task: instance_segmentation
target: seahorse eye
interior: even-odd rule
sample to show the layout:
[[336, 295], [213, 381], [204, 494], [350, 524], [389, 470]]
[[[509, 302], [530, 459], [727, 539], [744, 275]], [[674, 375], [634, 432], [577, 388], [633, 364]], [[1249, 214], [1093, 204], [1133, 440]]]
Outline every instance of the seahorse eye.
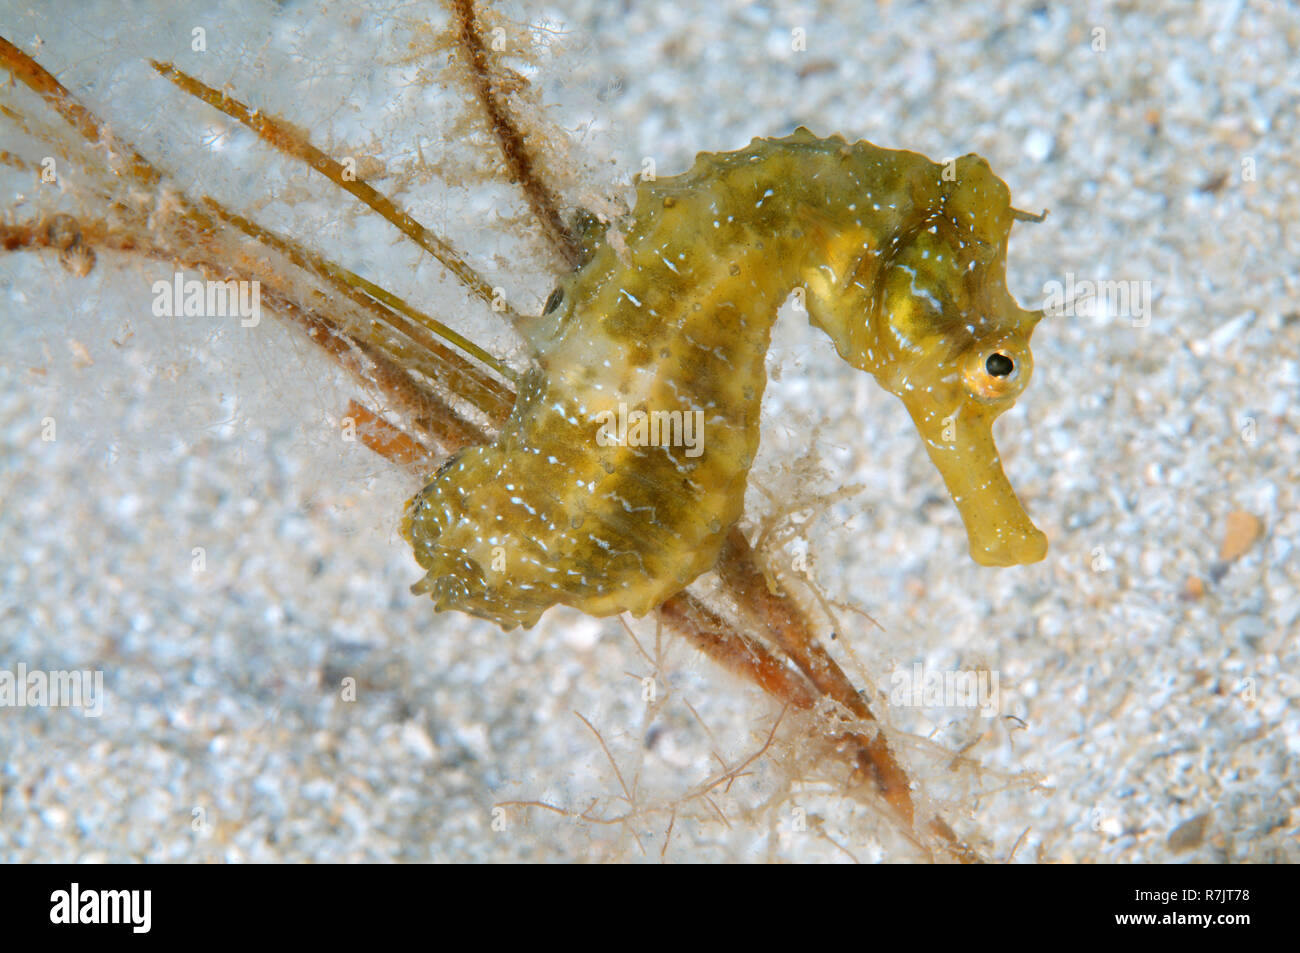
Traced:
[[1005, 378], [1015, 371], [1015, 362], [1008, 356], [1000, 352], [994, 352], [988, 356], [985, 362], [985, 368], [990, 375], [997, 378]]
[[1028, 350], [1008, 342], [1003, 342], [991, 349], [987, 345], [969, 354], [966, 360], [963, 376], [967, 391], [976, 399], [986, 402], [996, 402], [1017, 396], [1026, 384], [1031, 362]]

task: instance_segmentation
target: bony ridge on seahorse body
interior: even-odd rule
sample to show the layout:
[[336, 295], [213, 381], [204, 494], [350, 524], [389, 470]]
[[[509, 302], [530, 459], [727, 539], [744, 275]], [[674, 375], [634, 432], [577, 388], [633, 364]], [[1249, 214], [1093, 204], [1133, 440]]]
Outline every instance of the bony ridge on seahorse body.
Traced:
[[[758, 139], [736, 153], [700, 154], [688, 173], [638, 184], [636, 206], [622, 225], [622, 248], [597, 240], [586, 263], [562, 281], [529, 333], [537, 358], [522, 382], [513, 413], [494, 443], [454, 454], [408, 504], [403, 530], [426, 574], [412, 590], [432, 595], [437, 610], [458, 609], [510, 627], [533, 625], [546, 608], [561, 602], [597, 616], [651, 610], [714, 565], [729, 529], [741, 517], [747, 475], [757, 450], [766, 354], [777, 309], [796, 288], [803, 288], [809, 321], [830, 335], [840, 355], [903, 400], [963, 519], [973, 559], [991, 567], [1030, 563], [1045, 557], [1047, 540], [1029, 519], [1004, 474], [992, 437], [992, 423], [1021, 394], [1032, 372], [1029, 338], [1042, 313], [1020, 309], [1005, 287], [1005, 258], [1014, 212], [1006, 185], [974, 154], [942, 166], [914, 153], [816, 137], [802, 128], [784, 139]], [[687, 419], [703, 423], [694, 448], [684, 439]]]

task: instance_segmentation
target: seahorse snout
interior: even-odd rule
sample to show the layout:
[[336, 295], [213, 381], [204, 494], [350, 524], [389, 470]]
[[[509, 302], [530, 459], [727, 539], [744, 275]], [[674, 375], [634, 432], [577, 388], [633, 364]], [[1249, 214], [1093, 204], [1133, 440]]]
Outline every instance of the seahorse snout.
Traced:
[[941, 418], [909, 404], [913, 418], [924, 440], [930, 457], [940, 473], [965, 525], [972, 560], [984, 566], [1008, 566], [1035, 563], [1045, 558], [1048, 547], [1047, 537], [1032, 522], [1005, 475], [992, 434], [992, 426], [996, 413], [968, 403], [949, 416]]

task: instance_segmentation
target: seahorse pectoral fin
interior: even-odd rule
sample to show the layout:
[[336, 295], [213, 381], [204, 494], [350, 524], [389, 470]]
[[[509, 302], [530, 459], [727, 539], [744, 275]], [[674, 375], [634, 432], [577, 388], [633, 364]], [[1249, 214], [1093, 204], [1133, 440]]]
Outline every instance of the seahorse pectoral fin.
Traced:
[[1048, 546], [1047, 537], [1032, 522], [1005, 475], [992, 435], [994, 416], [966, 403], [944, 418], [908, 404], [914, 420], [924, 440], [931, 459], [940, 473], [966, 527], [971, 557], [979, 564], [987, 566], [1008, 566], [1035, 563], [1045, 558]]

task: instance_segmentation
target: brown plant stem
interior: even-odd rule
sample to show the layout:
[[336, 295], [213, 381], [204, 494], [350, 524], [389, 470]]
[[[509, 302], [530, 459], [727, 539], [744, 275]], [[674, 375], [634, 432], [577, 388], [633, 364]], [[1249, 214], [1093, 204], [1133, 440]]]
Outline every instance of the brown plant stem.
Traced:
[[466, 62], [473, 89], [488, 122], [513, 181], [521, 187], [535, 218], [541, 225], [550, 244], [569, 269], [576, 268], [582, 260], [578, 242], [561, 218], [555, 192], [543, 180], [536, 170], [536, 162], [519, 127], [492, 81], [488, 52], [483, 40], [474, 0], [451, 0], [450, 6], [456, 21], [456, 39], [463, 58]]

